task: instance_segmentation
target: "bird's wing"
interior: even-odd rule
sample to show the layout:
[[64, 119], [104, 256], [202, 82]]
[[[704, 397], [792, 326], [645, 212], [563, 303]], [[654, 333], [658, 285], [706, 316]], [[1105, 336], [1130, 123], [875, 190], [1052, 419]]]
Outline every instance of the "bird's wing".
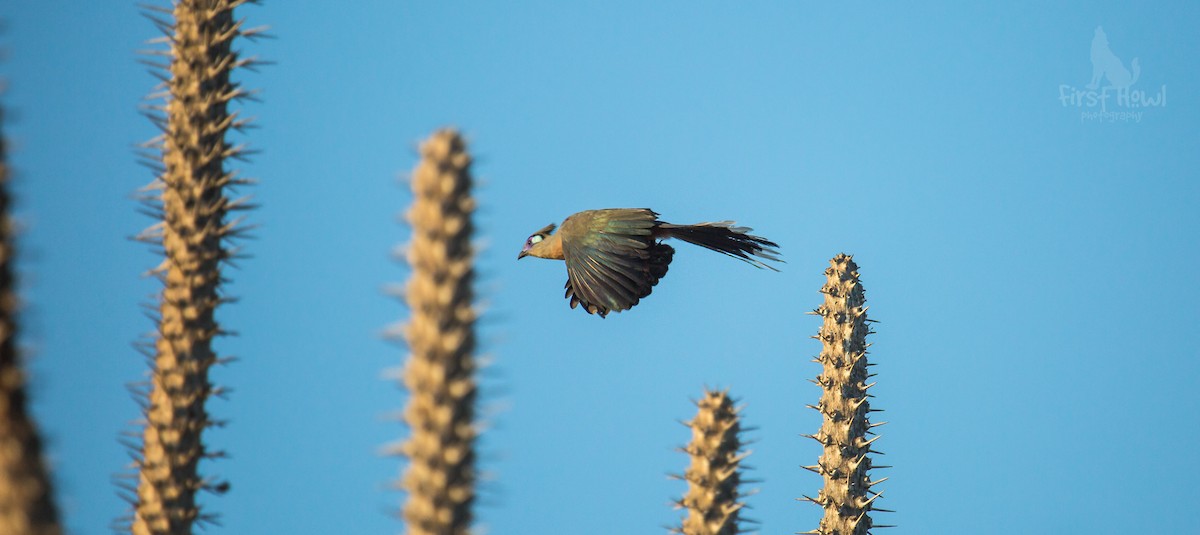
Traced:
[[[566, 295], [571, 301], [571, 307], [581, 304], [590, 313], [599, 313], [602, 317], [609, 312], [629, 309], [649, 293], [662, 274], [652, 273], [651, 258], [655, 244], [652, 233], [657, 221], [657, 214], [647, 209], [611, 209], [580, 212], [568, 218], [559, 231], [562, 236], [563, 251], [568, 272]], [[665, 264], [661, 270], [665, 275]]]

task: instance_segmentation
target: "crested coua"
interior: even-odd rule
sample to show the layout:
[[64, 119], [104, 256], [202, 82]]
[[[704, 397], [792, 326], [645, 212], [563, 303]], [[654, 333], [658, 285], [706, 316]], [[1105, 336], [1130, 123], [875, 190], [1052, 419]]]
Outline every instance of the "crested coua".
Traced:
[[581, 305], [586, 312], [604, 317], [610, 312], [628, 310], [651, 293], [652, 289], [666, 274], [675, 250], [660, 240], [675, 238], [739, 259], [757, 267], [776, 269], [761, 260], [781, 262], [777, 255], [777, 244], [764, 238], [748, 234], [750, 228], [734, 226], [734, 221], [707, 222], [690, 225], [671, 224], [658, 219], [658, 214], [651, 210], [643, 209], [606, 209], [582, 211], [567, 217], [556, 234], [556, 225], [550, 224], [528, 237], [517, 259], [529, 256], [550, 259], [565, 260], [568, 276], [565, 295], [570, 301], [571, 308]]

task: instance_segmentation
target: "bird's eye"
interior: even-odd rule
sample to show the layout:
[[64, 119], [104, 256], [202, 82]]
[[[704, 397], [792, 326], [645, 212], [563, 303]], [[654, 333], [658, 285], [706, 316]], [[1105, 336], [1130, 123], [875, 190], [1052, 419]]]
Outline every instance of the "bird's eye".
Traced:
[[529, 236], [528, 243], [531, 245], [538, 243], [544, 239], [541, 235], [534, 235], [530, 237]]

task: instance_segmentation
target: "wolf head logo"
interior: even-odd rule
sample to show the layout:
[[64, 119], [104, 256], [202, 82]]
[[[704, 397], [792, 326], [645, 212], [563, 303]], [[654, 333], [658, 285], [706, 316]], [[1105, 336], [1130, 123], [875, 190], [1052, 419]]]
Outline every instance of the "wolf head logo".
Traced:
[[1098, 88], [1102, 80], [1106, 78], [1109, 84], [1105, 87], [1120, 90], [1128, 88], [1136, 82], [1140, 74], [1140, 66], [1137, 58], [1132, 59], [1130, 64], [1132, 71], [1126, 69], [1122, 61], [1110, 50], [1107, 37], [1102, 28], [1098, 26], [1095, 30], [1091, 46], [1091, 59], [1093, 66], [1093, 73], [1091, 82], [1087, 85], [1088, 89], [1094, 90]]

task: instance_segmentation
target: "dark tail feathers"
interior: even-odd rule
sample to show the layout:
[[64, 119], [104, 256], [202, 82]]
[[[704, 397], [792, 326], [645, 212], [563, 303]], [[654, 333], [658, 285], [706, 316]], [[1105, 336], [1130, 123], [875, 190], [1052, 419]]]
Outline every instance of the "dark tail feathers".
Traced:
[[772, 266], [764, 263], [761, 259], [777, 262], [783, 262], [778, 256], [778, 244], [761, 237], [748, 234], [752, 229], [745, 227], [737, 227], [733, 221], [699, 223], [695, 225], [679, 225], [664, 223], [658, 227], [664, 237], [676, 238], [739, 259], [757, 267], [779, 271]]

